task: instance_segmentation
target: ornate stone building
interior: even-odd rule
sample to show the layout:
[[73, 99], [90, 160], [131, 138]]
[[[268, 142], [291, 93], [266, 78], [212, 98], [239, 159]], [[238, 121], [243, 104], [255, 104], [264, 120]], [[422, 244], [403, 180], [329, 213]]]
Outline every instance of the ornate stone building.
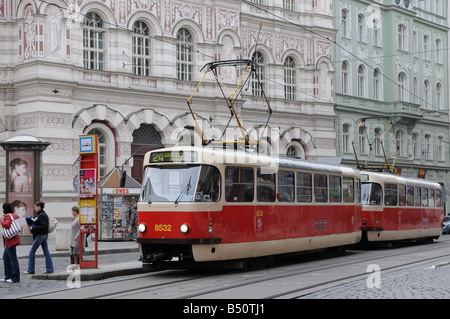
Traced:
[[[263, 88], [273, 110], [267, 137], [261, 138], [265, 152], [311, 159], [323, 156], [335, 156], [335, 119], [333, 95], [333, 40], [332, 0], [257, 0], [192, 0], [186, 1], [164, 0], [45, 0], [0, 0], [0, 141], [16, 135], [30, 134], [52, 143], [43, 154], [43, 199], [54, 216], [70, 216], [70, 207], [77, 202], [73, 182], [77, 173], [78, 135], [99, 133], [100, 175], [104, 176], [115, 167], [120, 166], [142, 145], [157, 148], [199, 139], [185, 102], [203, 75], [201, 69], [207, 62], [230, 59], [252, 59], [258, 62]], [[205, 80], [196, 95], [193, 107], [204, 128], [223, 130], [231, 115], [213, 78]], [[250, 79], [238, 103], [238, 111], [248, 134], [255, 137], [267, 118], [267, 107], [260, 88]], [[241, 69], [222, 68], [220, 74], [221, 81], [233, 88], [241, 74]], [[136, 179], [140, 179], [141, 153], [149, 150], [144, 148], [124, 166]], [[0, 181], [4, 181], [7, 167], [2, 151]]]

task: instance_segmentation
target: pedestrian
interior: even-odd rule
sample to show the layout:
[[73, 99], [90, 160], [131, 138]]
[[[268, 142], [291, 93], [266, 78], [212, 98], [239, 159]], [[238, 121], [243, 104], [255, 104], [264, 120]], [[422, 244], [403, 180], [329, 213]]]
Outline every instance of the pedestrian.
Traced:
[[[16, 283], [20, 282], [20, 273], [19, 264], [16, 251], [17, 245], [20, 245], [20, 235], [17, 235], [9, 239], [6, 239], [3, 237], [4, 248], [3, 257], [5, 277], [2, 279], [0, 281], [12, 282]], [[14, 212], [11, 203], [3, 203], [3, 211], [4, 215], [0, 217], [1, 222], [1, 226], [6, 229], [10, 227], [13, 220], [17, 220], [19, 218]]]
[[136, 235], [137, 229], [137, 220], [138, 216], [137, 211], [137, 207], [135, 204], [129, 211], [129, 217], [128, 222], [129, 226], [128, 227], [128, 232], [133, 239]]
[[48, 240], [48, 234], [49, 220], [48, 216], [44, 210], [45, 203], [40, 201], [39, 201], [34, 204], [34, 210], [36, 213], [37, 217], [35, 221], [35, 225], [30, 227], [32, 234], [36, 235], [29, 253], [28, 269], [23, 274], [35, 274], [35, 254], [40, 245], [45, 256], [45, 260], [46, 270], [44, 274], [52, 273], [54, 272], [52, 260], [48, 247], [47, 238]]
[[84, 244], [80, 244], [84, 241], [82, 240], [83, 236], [80, 232], [79, 217], [79, 209], [77, 206], [73, 206], [75, 207], [72, 207], [72, 214], [74, 218], [74, 219], [71, 225], [71, 241], [70, 246], [71, 264], [78, 266], [79, 262], [80, 246], [83, 247], [83, 252], [84, 250]]

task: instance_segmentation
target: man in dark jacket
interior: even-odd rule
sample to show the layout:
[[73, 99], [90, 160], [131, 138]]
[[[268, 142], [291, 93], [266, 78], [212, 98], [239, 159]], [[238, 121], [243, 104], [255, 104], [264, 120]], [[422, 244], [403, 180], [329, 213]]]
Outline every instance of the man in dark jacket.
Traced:
[[45, 203], [41, 202], [36, 202], [34, 205], [34, 209], [36, 213], [37, 217], [34, 222], [34, 226], [30, 226], [31, 233], [36, 236], [34, 240], [29, 254], [28, 269], [23, 274], [34, 274], [35, 270], [35, 254], [39, 246], [43, 246], [42, 247], [45, 257], [46, 271], [43, 273], [45, 274], [54, 272], [52, 260], [48, 247], [47, 241], [48, 237], [48, 232], [49, 220], [48, 216], [44, 210], [43, 211]]

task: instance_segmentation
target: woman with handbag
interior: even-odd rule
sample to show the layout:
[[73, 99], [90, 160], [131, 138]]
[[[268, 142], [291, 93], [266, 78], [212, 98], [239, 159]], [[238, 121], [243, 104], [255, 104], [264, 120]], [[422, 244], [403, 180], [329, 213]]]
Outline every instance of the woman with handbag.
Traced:
[[[7, 239], [3, 235], [4, 250], [3, 257], [5, 276], [1, 281], [12, 282], [16, 283], [20, 282], [20, 275], [19, 264], [17, 256], [16, 249], [17, 245], [20, 245], [20, 235], [16, 234], [14, 237]], [[13, 220], [17, 220], [19, 218], [14, 212], [11, 203], [3, 203], [3, 211], [4, 215], [0, 217], [2, 229], [9, 229], [13, 223]]]
[[45, 256], [46, 272], [45, 270], [44, 274], [52, 273], [54, 272], [52, 260], [48, 247], [47, 239], [48, 239], [49, 220], [48, 216], [44, 210], [45, 203], [39, 201], [34, 204], [34, 209], [36, 213], [37, 217], [34, 223], [34, 226], [30, 226], [30, 229], [33, 235], [36, 235], [29, 253], [28, 269], [23, 274], [34, 274], [35, 270], [35, 254], [39, 246], [41, 246]]

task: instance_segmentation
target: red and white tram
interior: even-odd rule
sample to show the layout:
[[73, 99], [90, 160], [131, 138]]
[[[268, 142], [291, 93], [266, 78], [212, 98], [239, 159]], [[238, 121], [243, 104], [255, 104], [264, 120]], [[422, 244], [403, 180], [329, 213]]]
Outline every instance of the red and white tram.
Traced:
[[231, 150], [189, 147], [178, 147], [147, 152], [144, 161], [144, 172], [142, 193], [138, 205], [138, 228], [140, 233], [137, 241], [140, 245], [145, 269], [157, 267], [177, 267], [186, 263], [231, 260], [243, 260], [251, 258], [309, 251], [333, 247], [343, 247], [359, 243], [362, 235], [361, 207], [361, 190], [360, 171], [350, 168], [288, 158], [281, 158]]
[[370, 242], [387, 241], [418, 240], [430, 240], [439, 238], [442, 231], [442, 224], [444, 212], [442, 197], [443, 189], [439, 183], [426, 180], [376, 172], [362, 171], [361, 176], [362, 180], [363, 226], [363, 238]]

